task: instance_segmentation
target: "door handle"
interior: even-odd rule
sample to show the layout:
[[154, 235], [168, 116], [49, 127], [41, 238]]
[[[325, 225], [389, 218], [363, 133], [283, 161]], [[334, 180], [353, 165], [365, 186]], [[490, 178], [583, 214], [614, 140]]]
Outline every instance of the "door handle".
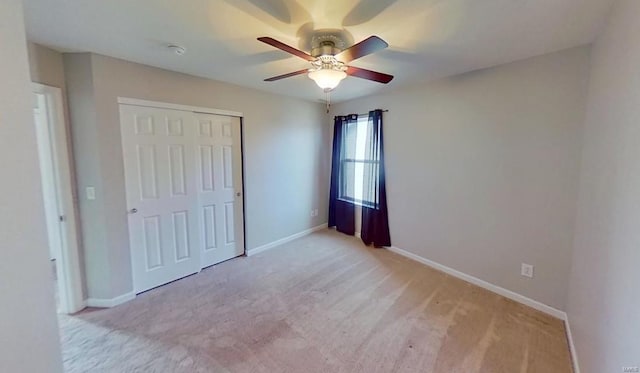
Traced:
[[240, 192], [236, 192], [236, 196], [239, 197], [241, 196], [241, 193]]
[[129, 212], [130, 214], [134, 214], [138, 212], [137, 208], [132, 208]]

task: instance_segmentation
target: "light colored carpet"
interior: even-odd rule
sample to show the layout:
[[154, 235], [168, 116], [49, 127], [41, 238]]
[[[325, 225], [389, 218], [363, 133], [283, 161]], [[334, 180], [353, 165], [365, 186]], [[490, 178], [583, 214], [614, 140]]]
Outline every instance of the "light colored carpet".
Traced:
[[542, 373], [571, 372], [571, 364], [563, 325], [561, 321], [382, 249], [365, 248], [358, 239], [326, 230], [252, 257], [235, 259], [207, 269], [198, 274], [139, 295], [135, 300], [112, 309], [84, 311], [74, 316], [60, 316], [64, 360], [67, 372], [423, 372], [461, 373], [484, 372], [538, 372]]

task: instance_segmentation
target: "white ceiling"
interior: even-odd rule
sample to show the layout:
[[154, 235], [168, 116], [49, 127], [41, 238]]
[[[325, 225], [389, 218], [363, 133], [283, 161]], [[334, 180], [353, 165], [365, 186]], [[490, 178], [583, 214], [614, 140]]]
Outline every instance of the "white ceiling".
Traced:
[[[355, 61], [353, 65], [395, 75], [394, 79], [388, 86], [351, 77], [344, 80], [332, 95], [332, 100], [341, 101], [399, 87], [418, 81], [425, 81], [492, 66], [591, 42], [607, 17], [612, 0], [180, 0], [24, 0], [28, 38], [33, 41], [64, 51], [89, 51], [163, 68], [310, 100], [323, 99], [322, 91], [304, 75], [275, 82], [263, 82], [264, 78], [306, 68], [308, 63], [257, 41], [256, 37], [269, 36], [301, 49], [308, 47], [308, 32], [324, 28], [343, 29], [357, 42], [371, 35], [378, 35], [390, 44], [388, 49]], [[185, 55], [179, 57], [166, 49], [168, 43], [176, 43], [188, 48]]]

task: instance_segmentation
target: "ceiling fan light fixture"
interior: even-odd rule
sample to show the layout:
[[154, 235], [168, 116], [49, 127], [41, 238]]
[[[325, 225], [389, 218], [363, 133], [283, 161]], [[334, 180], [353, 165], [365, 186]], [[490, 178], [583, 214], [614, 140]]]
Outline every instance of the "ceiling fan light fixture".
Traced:
[[313, 80], [322, 89], [326, 91], [332, 90], [338, 86], [341, 80], [343, 80], [347, 75], [345, 71], [336, 69], [332, 69], [320, 68], [322, 69], [312, 70], [308, 73], [308, 77]]

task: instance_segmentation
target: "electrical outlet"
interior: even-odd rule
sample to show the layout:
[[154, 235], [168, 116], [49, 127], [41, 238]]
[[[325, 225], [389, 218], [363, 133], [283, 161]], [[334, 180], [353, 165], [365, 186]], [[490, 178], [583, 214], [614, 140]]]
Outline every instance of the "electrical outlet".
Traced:
[[318, 209], [316, 209], [318, 208], [314, 209], [314, 216], [317, 217], [318, 215]]
[[526, 277], [533, 278], [534, 276], [534, 266], [529, 264], [523, 263], [521, 265], [521, 275]]

